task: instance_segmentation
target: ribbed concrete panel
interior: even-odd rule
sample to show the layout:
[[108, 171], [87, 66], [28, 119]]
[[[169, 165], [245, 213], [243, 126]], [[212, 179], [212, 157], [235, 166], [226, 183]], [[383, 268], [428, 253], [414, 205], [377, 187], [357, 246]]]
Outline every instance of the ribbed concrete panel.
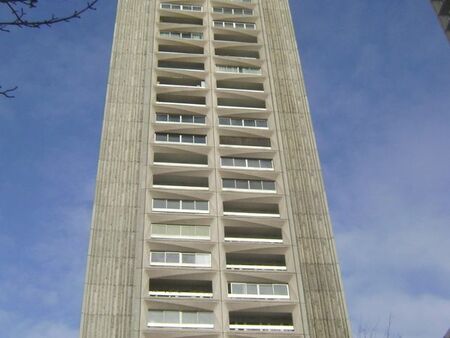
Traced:
[[310, 338], [338, 337], [343, 338], [351, 336], [350, 329], [334, 242], [317, 151], [304, 85], [289, 7], [288, 0], [264, 0], [260, 2], [269, 67], [269, 75], [273, 97], [274, 109], [278, 124], [277, 129], [280, 140], [280, 150], [285, 177], [290, 226], [294, 227], [298, 243], [298, 251], [300, 262], [298, 269], [302, 280]]
[[80, 337], [91, 338], [132, 337], [133, 291], [141, 286], [136, 284], [135, 274], [141, 267], [140, 259], [136, 259], [137, 238], [141, 237], [138, 226], [143, 215], [141, 197], [142, 166], [147, 164], [142, 161], [142, 144], [145, 133], [145, 115], [148, 109], [145, 96], [146, 68], [152, 54], [153, 32], [154, 2], [146, 0], [119, 0], [105, 111], [92, 224]]

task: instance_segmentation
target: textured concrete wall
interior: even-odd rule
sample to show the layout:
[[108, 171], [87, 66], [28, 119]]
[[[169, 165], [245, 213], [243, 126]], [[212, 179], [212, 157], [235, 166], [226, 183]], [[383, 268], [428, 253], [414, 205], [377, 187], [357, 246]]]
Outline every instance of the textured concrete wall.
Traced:
[[322, 338], [335, 337], [343, 338], [351, 336], [339, 268], [325, 194], [317, 151], [298, 53], [289, 7], [288, 0], [262, 0], [261, 4], [269, 62], [269, 66], [275, 113], [277, 117], [281, 156], [284, 166], [287, 198], [290, 204], [290, 225], [295, 229], [298, 245], [300, 264], [299, 269], [304, 291], [309, 332], [310, 337]]
[[142, 144], [145, 131], [143, 122], [148, 110], [145, 94], [146, 80], [146, 67], [152, 54], [153, 31], [154, 2], [146, 0], [119, 0], [113, 51], [112, 55], [102, 136], [88, 261], [80, 336], [84, 338], [95, 338], [131, 337], [132, 324], [132, 313], [139, 310], [133, 309], [133, 292], [141, 287], [135, 281], [141, 281], [135, 275], [142, 265], [136, 254], [136, 238], [141, 236], [139, 228], [141, 211], [141, 189], [142, 153]]

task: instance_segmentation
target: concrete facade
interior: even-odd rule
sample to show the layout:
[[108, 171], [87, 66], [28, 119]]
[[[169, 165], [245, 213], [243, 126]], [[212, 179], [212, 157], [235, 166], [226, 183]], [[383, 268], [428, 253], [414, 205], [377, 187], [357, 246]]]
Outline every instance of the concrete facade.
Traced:
[[177, 338], [186, 337], [277, 337], [345, 338], [351, 335], [339, 267], [291, 16], [287, 0], [119, 0], [99, 161], [80, 336], [84, 338], [139, 337]]

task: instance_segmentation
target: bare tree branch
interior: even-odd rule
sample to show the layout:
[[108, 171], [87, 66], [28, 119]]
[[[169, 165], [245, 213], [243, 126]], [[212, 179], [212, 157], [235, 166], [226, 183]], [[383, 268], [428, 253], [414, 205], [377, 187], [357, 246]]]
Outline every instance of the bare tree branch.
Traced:
[[28, 28], [39, 28], [42, 26], [52, 26], [52, 25], [64, 22], [68, 22], [74, 19], [79, 19], [83, 13], [89, 10], [96, 10], [95, 5], [99, 0], [89, 0], [86, 5], [80, 9], [74, 11], [70, 14], [62, 16], [59, 16], [52, 14], [45, 18], [33, 19], [28, 19], [27, 16], [26, 8], [30, 9], [37, 8], [39, 0], [0, 0], [0, 5], [4, 4], [10, 13], [11, 18], [0, 22], [0, 31], [9, 32], [11, 27]]
[[10, 94], [18, 89], [18, 88], [16, 85], [15, 87], [4, 90], [3, 91], [2, 86], [0, 86], [0, 96], [3, 96], [7, 98], [15, 98], [15, 96]]
[[[81, 15], [90, 10], [96, 10], [95, 6], [99, 0], [88, 0], [85, 6], [83, 8], [74, 10], [71, 14], [60, 16], [54, 14], [50, 14], [43, 18], [35, 18], [29, 19], [26, 9], [30, 11], [36, 8], [39, 4], [39, 0], [0, 0], [0, 13], [4, 10], [6, 10], [6, 19], [2, 19], [0, 22], [0, 32], [10, 32], [11, 28], [15, 27], [18, 28], [39, 28], [43, 26], [50, 27], [56, 24], [73, 21], [72, 20], [81, 18]], [[0, 85], [0, 96], [8, 98], [14, 98], [15, 96], [10, 94], [18, 89], [18, 86], [4, 90], [3, 91]]]

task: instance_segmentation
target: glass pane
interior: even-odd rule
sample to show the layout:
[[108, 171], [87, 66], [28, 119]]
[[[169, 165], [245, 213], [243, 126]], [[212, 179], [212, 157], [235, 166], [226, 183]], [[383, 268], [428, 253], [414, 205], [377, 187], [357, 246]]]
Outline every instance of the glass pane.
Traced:
[[273, 295], [273, 290], [272, 285], [259, 285], [259, 294], [262, 295]]
[[244, 9], [243, 12], [245, 15], [253, 15], [253, 10], [248, 9]]
[[231, 166], [231, 167], [235, 165], [232, 163], [234, 163], [232, 158], [221, 158], [222, 167], [223, 166]]
[[179, 210], [180, 208], [180, 201], [178, 200], [168, 200], [167, 203], [167, 208], [170, 209], [174, 209]]
[[230, 118], [224, 117], [219, 117], [219, 125], [230, 125]]
[[177, 134], [169, 134], [169, 142], [174, 142], [179, 143], [180, 136]]
[[180, 232], [179, 226], [175, 225], [168, 225], [167, 228], [167, 235], [178, 236], [179, 236]]
[[275, 190], [275, 182], [269, 181], [264, 181], [263, 184], [263, 189], [266, 190], [273, 190], [271, 191]]
[[182, 323], [185, 324], [197, 324], [197, 313], [195, 312], [183, 312], [182, 315]]
[[193, 143], [194, 137], [193, 135], [182, 135], [182, 142], [185, 143]]
[[262, 168], [270, 168], [274, 167], [272, 165], [272, 161], [270, 160], [260, 160], [261, 169]]
[[197, 226], [196, 229], [196, 234], [199, 236], [209, 237], [210, 235], [210, 227], [208, 226]]
[[196, 259], [195, 254], [191, 253], [183, 253], [182, 256], [182, 263], [187, 264], [194, 264], [196, 263]]
[[165, 261], [165, 254], [162, 252], [152, 252], [151, 255], [151, 262], [154, 263], [164, 263]]
[[225, 22], [225, 27], [230, 28], [234, 28], [234, 26], [233, 22]]
[[238, 167], [245, 167], [247, 166], [246, 161], [245, 159], [236, 158], [234, 161], [235, 166]]
[[155, 139], [157, 140], [155, 141], [166, 142], [167, 140], [167, 134], [163, 134], [157, 133]]
[[166, 263], [176, 263], [176, 264], [180, 262], [180, 254], [178, 253], [168, 253], [170, 252], [166, 253]]
[[196, 210], [208, 211], [209, 210], [208, 207], [208, 202], [206, 201], [197, 201], [196, 204]]
[[164, 323], [164, 312], [162, 311], [149, 311], [149, 322], [152, 323], [160, 323], [158, 324]]
[[202, 7], [200, 6], [194, 6], [196, 5], [192, 6], [193, 11], [201, 11], [202, 9]]
[[192, 10], [192, 6], [190, 5], [183, 5], [183, 10], [190, 11]]
[[184, 210], [195, 210], [194, 203], [194, 201], [183, 201], [182, 208]]
[[245, 24], [241, 23], [236, 23], [236, 28], [241, 29], [245, 28]]
[[206, 136], [200, 135], [195, 135], [195, 143], [198, 144], [206, 144]]
[[215, 8], [212, 10], [216, 13], [222, 13], [223, 9], [221, 8]]
[[254, 168], [258, 168], [260, 167], [260, 163], [259, 160], [249, 159], [248, 162], [248, 167]]
[[250, 189], [255, 190], [261, 190], [262, 188], [262, 182], [260, 181], [250, 181]]
[[153, 208], [165, 209], [167, 204], [167, 201], [166, 200], [158, 199], [154, 199], [153, 202]]
[[205, 324], [214, 325], [214, 320], [213, 313], [207, 312], [199, 312], [198, 315], [198, 323], [201, 324]]
[[211, 264], [211, 255], [209, 254], [198, 254], [200, 253], [196, 254], [196, 259], [195, 257], [196, 264], [208, 266], [212, 265]]
[[277, 295], [288, 295], [288, 286], [286, 285], [281, 285], [278, 284], [274, 285], [274, 294]]
[[180, 313], [177, 311], [164, 311], [164, 322], [167, 323], [174, 324], [178, 324], [180, 321]]
[[177, 122], [177, 124], [180, 120], [180, 116], [178, 115], [169, 115], [169, 121], [172, 122]]
[[231, 125], [236, 126], [242, 126], [242, 120], [240, 119], [231, 119]]
[[231, 8], [224, 8], [223, 11], [225, 14], [233, 14], [233, 9]]
[[235, 187], [235, 180], [233, 179], [223, 179], [223, 188], [229, 188], [234, 189]]
[[195, 230], [195, 226], [182, 226], [181, 229], [181, 235], [184, 236], [191, 237], [195, 237], [196, 233]]
[[166, 234], [166, 226], [164, 225], [153, 224], [151, 229], [151, 233], [154, 234], [162, 235]]
[[244, 126], [251, 127], [255, 127], [256, 123], [255, 120], [250, 120], [246, 119], [248, 120], [244, 120]]
[[256, 120], [256, 126], [259, 127], [263, 128], [267, 128], [268, 125], [267, 120]]
[[191, 115], [183, 115], [182, 118], [182, 122], [185, 123], [193, 123], [194, 119], [195, 118]]
[[159, 121], [167, 121], [167, 115], [165, 114], [157, 114], [156, 116], [156, 120]]
[[172, 4], [172, 9], [177, 10], [181, 9], [181, 5]]
[[205, 116], [194, 116], [194, 123], [204, 124], [206, 123], [206, 119]]
[[248, 189], [248, 181], [244, 180], [236, 180], [236, 188], [239, 189]]
[[234, 294], [245, 294], [246, 285], [245, 284], [237, 283], [232, 283], [231, 286], [231, 293]]
[[258, 294], [258, 291], [257, 284], [247, 284], [247, 294], [256, 295]]

